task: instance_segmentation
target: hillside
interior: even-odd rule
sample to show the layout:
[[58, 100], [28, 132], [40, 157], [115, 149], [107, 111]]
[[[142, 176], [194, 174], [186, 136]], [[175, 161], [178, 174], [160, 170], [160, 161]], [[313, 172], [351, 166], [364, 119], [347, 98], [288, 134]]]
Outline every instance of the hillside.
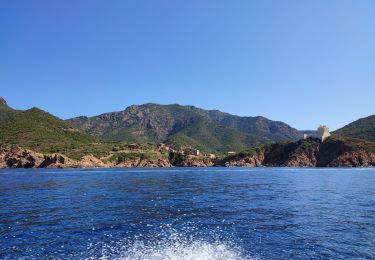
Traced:
[[235, 150], [237, 151], [242, 150], [254, 145], [268, 142], [267, 139], [250, 135], [232, 128], [225, 127], [205, 120], [202, 120], [186, 127], [177, 133], [168, 137], [165, 142], [169, 144], [173, 147], [186, 146], [191, 146], [204, 151], [215, 151], [225, 153], [228, 151]]
[[363, 118], [362, 118], [351, 123], [333, 132], [336, 136], [337, 135], [348, 137], [361, 139], [369, 141], [375, 142], [375, 115], [374, 115]]
[[43, 153], [48, 153], [61, 152], [74, 157], [80, 156], [90, 151], [94, 153], [98, 146], [96, 138], [88, 135], [72, 127], [66, 122], [42, 110], [35, 108], [23, 111], [10, 108], [2, 98], [0, 104], [0, 143], [5, 144], [11, 144], [34, 150]]
[[263, 117], [241, 117], [232, 115], [215, 110], [205, 110], [191, 106], [171, 105], [146, 104], [138, 106], [133, 105], [120, 112], [114, 112], [92, 117], [79, 117], [68, 120], [73, 126], [107, 141], [148, 142], [156, 143], [159, 142], [166, 142], [176, 146], [183, 145], [191, 145], [203, 150], [225, 152], [229, 150], [234, 150], [238, 151], [250, 146], [272, 141], [289, 140], [296, 140], [301, 137], [301, 133], [297, 130], [284, 123], [280, 122], [272, 121]]

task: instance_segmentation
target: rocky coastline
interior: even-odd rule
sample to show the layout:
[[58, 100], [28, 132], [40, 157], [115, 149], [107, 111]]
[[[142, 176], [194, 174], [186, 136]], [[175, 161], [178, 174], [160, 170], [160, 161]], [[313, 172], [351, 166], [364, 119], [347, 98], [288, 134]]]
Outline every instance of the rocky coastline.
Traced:
[[4, 148], [3, 146], [0, 150], [0, 168], [72, 168], [102, 168], [125, 167], [170, 167], [172, 166], [168, 160], [158, 159], [154, 160], [150, 159], [143, 159], [139, 158], [125, 161], [120, 163], [112, 162], [105, 162], [91, 155], [84, 156], [79, 160], [72, 159], [62, 154], [42, 154], [30, 150], [17, 147], [10, 147]]
[[309, 139], [295, 142], [277, 143], [259, 146], [230, 156], [219, 158], [211, 158], [199, 156], [176, 156], [172, 157], [170, 153], [168, 158], [159, 156], [153, 158], [141, 156], [135, 157], [131, 157], [120, 160], [106, 160], [102, 158], [97, 158], [91, 155], [86, 155], [78, 160], [71, 159], [65, 155], [56, 153], [52, 154], [43, 154], [15, 146], [1, 147], [0, 152], [0, 168], [114, 168], [147, 167], [145, 168], [158, 167], [269, 167], [371, 167], [375, 166], [375, 144], [371, 142], [365, 142], [354, 139], [344, 141], [340, 140], [330, 139], [323, 143], [316, 139]]
[[296, 142], [282, 143], [277, 143], [266, 145], [225, 158], [217, 164], [224, 166], [271, 167], [371, 167], [375, 166], [375, 144], [371, 142], [365, 142], [361, 140], [353, 139], [346, 139], [344, 140], [331, 138], [324, 142], [311, 138], [312, 139], [302, 140]]

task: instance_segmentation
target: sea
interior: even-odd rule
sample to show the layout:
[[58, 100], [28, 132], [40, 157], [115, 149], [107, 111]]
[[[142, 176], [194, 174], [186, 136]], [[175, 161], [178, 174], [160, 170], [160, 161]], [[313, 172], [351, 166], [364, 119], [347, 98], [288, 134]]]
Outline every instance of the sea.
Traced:
[[177, 260], [284, 259], [375, 259], [375, 169], [366, 168], [214, 168], [95, 169], [10, 169], [0, 170], [0, 259], [88, 259]]

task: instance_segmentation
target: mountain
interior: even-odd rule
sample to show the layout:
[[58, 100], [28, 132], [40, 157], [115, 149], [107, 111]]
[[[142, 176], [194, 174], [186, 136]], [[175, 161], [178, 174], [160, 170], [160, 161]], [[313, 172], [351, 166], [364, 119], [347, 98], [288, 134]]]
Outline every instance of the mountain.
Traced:
[[66, 122], [38, 108], [33, 108], [25, 111], [19, 110], [15, 110], [9, 107], [4, 99], [0, 97], [0, 143], [5, 144], [11, 144], [20, 146], [40, 152], [63, 152], [69, 149], [71, 150], [86, 147], [96, 142], [96, 138], [88, 135], [79, 130], [73, 128]]
[[300, 138], [302, 134], [297, 130], [282, 122], [273, 121], [263, 117], [242, 117], [233, 115], [215, 110], [205, 110], [191, 106], [183, 106], [175, 104], [169, 105], [150, 104], [131, 106], [122, 111], [107, 113], [98, 116], [90, 117], [79, 117], [68, 120], [73, 126], [107, 141], [148, 142], [156, 143], [159, 142], [166, 142], [176, 146], [192, 146], [203, 150], [225, 152], [229, 150], [234, 150], [238, 151], [253, 145], [275, 141], [290, 140], [296, 140]]
[[355, 121], [333, 132], [335, 135], [339, 135], [347, 137], [356, 138], [365, 140], [375, 142], [375, 115], [372, 115]]

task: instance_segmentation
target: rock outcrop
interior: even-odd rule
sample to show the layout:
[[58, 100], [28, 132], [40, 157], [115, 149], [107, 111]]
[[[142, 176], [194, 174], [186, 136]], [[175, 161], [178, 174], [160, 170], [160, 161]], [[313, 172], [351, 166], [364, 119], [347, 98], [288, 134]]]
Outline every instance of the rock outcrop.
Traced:
[[53, 154], [51, 155], [44, 155], [44, 161], [36, 168], [76, 168], [82, 166], [75, 161], [63, 155], [59, 154]]
[[327, 166], [332, 167], [366, 167], [375, 166], [375, 153], [373, 153], [366, 151], [361, 150], [359, 151], [347, 152], [331, 161]]
[[105, 163], [101, 160], [91, 155], [85, 155], [87, 156], [83, 156], [79, 162], [76, 164], [78, 164], [80, 168], [100, 168], [105, 167], [110, 168], [108, 167], [113, 167], [113, 164], [109, 163]]
[[153, 159], [141, 159], [143, 158], [130, 159], [120, 163], [103, 161], [91, 155], [84, 156], [79, 160], [74, 160], [62, 154], [53, 154], [45, 155], [28, 150], [20, 148], [16, 146], [0, 147], [0, 168], [100, 168], [123, 167], [170, 167], [174, 166], [168, 160], [159, 158]]
[[118, 164], [116, 164], [112, 167], [123, 167], [127, 168], [138, 167], [144, 167], [148, 168], [161, 167], [170, 167], [174, 166], [167, 160], [163, 159], [154, 159], [156, 160], [148, 159], [135, 159], [131, 160], [127, 160]]
[[21, 149], [17, 147], [1, 147], [0, 150], [0, 168], [36, 168], [41, 164], [42, 164], [44, 160], [44, 156], [41, 154], [36, 153], [29, 150], [27, 150]]
[[183, 167], [209, 167], [214, 166], [214, 163], [212, 161], [208, 160], [185, 160], [187, 161], [183, 161], [178, 165], [176, 166]]
[[236, 158], [236, 156], [228, 158], [222, 162], [218, 162], [218, 165], [222, 166], [231, 167], [257, 167], [262, 166], [265, 156], [264, 150], [262, 150], [253, 155], [243, 156], [238, 157], [240, 158]]
[[215, 166], [214, 163], [213, 159], [208, 158], [210, 157], [201, 156], [189, 155], [185, 155], [178, 153], [174, 152], [170, 152], [169, 155], [169, 160], [174, 166], [181, 167], [208, 167]]

